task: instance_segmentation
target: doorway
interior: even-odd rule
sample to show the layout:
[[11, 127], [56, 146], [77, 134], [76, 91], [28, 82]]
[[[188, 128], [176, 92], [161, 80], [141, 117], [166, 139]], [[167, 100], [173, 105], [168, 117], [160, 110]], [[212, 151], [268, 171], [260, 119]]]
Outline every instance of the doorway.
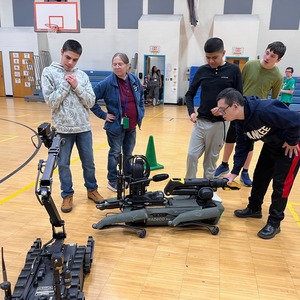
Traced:
[[27, 95], [33, 95], [33, 90], [35, 83], [34, 57], [33, 52], [10, 51], [9, 54], [10, 58], [11, 72], [12, 76], [13, 96], [16, 97], [23, 97]]
[[150, 73], [153, 66], [156, 66], [160, 71], [162, 82], [162, 88], [160, 92], [160, 97], [161, 102], [164, 102], [164, 97], [165, 77], [165, 55], [144, 55], [144, 76], [143, 80], [145, 80], [145, 77]]
[[227, 56], [225, 59], [227, 62], [235, 64], [239, 67], [242, 72], [244, 66], [249, 59], [249, 57], [243, 57], [231, 56]]

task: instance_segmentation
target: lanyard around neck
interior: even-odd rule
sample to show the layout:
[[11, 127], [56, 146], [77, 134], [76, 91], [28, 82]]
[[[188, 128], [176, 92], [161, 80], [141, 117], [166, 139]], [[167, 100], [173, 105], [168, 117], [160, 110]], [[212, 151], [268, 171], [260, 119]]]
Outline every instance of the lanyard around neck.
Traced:
[[124, 115], [126, 116], [127, 107], [128, 103], [129, 86], [129, 84], [128, 75], [127, 78], [125, 80], [126, 93], [124, 96], [123, 91], [124, 90], [120, 87], [120, 83], [119, 85], [121, 101], [121, 104], [124, 103]]

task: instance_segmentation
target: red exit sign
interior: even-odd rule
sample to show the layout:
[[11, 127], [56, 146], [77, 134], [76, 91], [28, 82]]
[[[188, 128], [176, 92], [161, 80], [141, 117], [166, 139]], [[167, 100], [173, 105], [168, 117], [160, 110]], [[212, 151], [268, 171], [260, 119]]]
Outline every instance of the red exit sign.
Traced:
[[158, 52], [156, 53], [160, 52], [160, 46], [156, 45], [151, 45], [150, 48], [150, 52]]

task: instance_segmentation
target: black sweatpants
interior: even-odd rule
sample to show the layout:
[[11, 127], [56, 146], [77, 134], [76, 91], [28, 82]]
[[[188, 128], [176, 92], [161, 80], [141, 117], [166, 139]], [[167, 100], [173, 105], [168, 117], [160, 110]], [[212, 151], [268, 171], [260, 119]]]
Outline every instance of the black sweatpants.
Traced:
[[273, 178], [273, 191], [271, 197], [271, 204], [269, 210], [269, 215], [267, 223], [275, 227], [279, 227], [280, 223], [284, 218], [284, 210], [285, 210], [288, 198], [290, 192], [295, 178], [299, 169], [300, 163], [300, 154], [291, 158], [284, 155], [285, 148], [275, 148], [265, 143], [262, 148], [257, 164], [254, 171], [252, 187], [248, 207], [255, 211], [261, 210], [261, 207], [270, 182]]

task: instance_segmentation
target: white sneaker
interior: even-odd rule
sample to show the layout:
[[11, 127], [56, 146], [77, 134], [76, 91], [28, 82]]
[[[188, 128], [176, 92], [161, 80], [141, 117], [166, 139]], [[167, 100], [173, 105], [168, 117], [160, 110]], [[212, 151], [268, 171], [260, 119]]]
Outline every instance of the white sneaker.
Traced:
[[219, 196], [218, 196], [216, 192], [214, 192], [213, 195], [212, 200], [218, 202], [220, 202], [221, 204], [222, 200]]
[[117, 183], [115, 182], [108, 182], [107, 188], [114, 192], [115, 192], [119, 191], [117, 189]]

